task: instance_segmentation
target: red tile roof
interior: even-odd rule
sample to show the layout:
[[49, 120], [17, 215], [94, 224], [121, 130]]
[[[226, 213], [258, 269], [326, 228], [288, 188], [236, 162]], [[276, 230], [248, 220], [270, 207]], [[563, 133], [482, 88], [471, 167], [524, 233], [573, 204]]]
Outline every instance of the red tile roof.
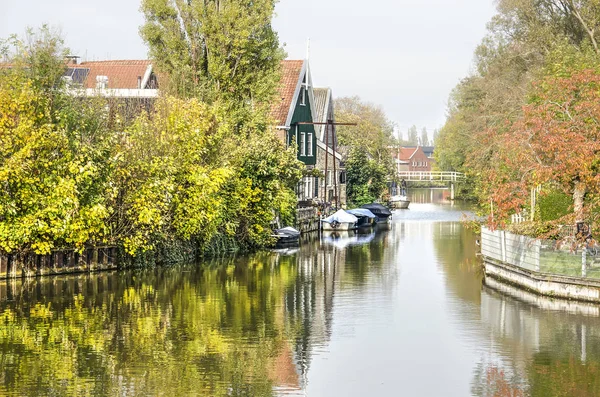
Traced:
[[77, 65], [69, 65], [69, 67], [78, 68], [88, 68], [90, 71], [85, 81], [84, 88], [96, 88], [96, 76], [108, 76], [108, 88], [115, 89], [134, 89], [138, 88], [138, 76], [144, 78], [147, 68], [152, 62], [148, 60], [116, 60], [114, 61], [97, 61], [83, 62]]
[[276, 120], [276, 126], [284, 126], [286, 123], [290, 108], [292, 104], [296, 88], [301, 77], [300, 75], [304, 64], [304, 60], [284, 60], [281, 64], [281, 79], [278, 90], [278, 95], [271, 109], [271, 116]]
[[404, 161], [406, 161], [410, 159], [415, 153], [418, 149], [419, 148], [400, 148], [399, 155], [399, 160]]

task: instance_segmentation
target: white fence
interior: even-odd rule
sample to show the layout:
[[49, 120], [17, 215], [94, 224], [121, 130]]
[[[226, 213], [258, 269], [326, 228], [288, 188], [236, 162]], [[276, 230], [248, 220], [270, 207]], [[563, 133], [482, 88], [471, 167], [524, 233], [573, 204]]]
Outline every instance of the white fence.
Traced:
[[514, 234], [500, 230], [492, 231], [484, 227], [481, 233], [481, 253], [486, 257], [490, 258], [519, 267], [532, 271], [540, 272], [540, 258], [541, 240], [531, 238]]
[[398, 177], [407, 181], [417, 182], [418, 181], [439, 181], [454, 182], [461, 181], [465, 179], [465, 175], [463, 173], [455, 172], [431, 171], [398, 171]]

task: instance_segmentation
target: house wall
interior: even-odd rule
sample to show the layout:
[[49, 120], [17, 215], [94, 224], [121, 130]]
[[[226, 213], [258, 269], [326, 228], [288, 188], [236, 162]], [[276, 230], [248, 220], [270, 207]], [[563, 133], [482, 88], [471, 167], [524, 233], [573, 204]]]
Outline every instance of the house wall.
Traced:
[[[298, 159], [307, 165], [316, 165], [317, 141], [318, 138], [316, 134], [314, 125], [299, 125], [298, 122], [313, 122], [311, 108], [310, 98], [307, 91], [305, 98], [305, 105], [302, 105], [302, 90], [301, 88], [297, 101], [291, 123], [291, 127], [288, 133], [288, 145], [298, 143]], [[304, 146], [304, 155], [302, 155], [301, 141], [302, 134], [303, 132], [305, 137]], [[309, 148], [309, 144], [310, 140], [309, 133], [312, 137], [312, 152]]]
[[409, 161], [409, 171], [427, 171], [425, 172], [431, 171], [431, 161], [420, 148], [419, 148], [408, 161]]
[[[335, 157], [330, 152], [328, 159], [328, 171], [330, 171], [332, 175], [327, 182], [327, 187], [325, 184], [327, 176], [319, 178], [319, 187], [318, 196], [319, 200], [326, 202], [334, 202], [335, 192], [333, 181], [331, 178], [333, 178], [334, 166], [333, 160], [335, 159], [335, 163], [337, 182], [340, 198], [340, 203], [345, 206], [347, 202], [346, 197], [345, 169], [341, 161]], [[325, 173], [325, 159], [326, 153], [324, 149], [318, 147], [318, 154], [316, 168]], [[342, 175], [343, 177], [344, 183], [340, 183]]]

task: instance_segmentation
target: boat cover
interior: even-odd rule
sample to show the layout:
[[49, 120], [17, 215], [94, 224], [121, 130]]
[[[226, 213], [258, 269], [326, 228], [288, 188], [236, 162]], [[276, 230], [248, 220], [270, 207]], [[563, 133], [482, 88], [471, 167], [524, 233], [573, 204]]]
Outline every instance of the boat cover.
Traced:
[[341, 209], [332, 215], [328, 217], [323, 219], [322, 221], [330, 224], [334, 222], [343, 223], [355, 223], [358, 221], [357, 217], [349, 213], [342, 209]]
[[379, 217], [388, 217], [392, 215], [392, 213], [388, 208], [381, 204], [377, 203], [373, 203], [369, 204], [366, 204], [361, 207], [369, 210], [373, 213]]
[[300, 232], [296, 229], [288, 226], [280, 229], [276, 229], [275, 232], [279, 235], [283, 235], [293, 237], [300, 236]]
[[359, 208], [357, 209], [353, 209], [347, 210], [347, 212], [357, 217], [367, 217], [373, 219], [377, 218], [377, 216], [371, 211], [367, 209], [363, 208]]

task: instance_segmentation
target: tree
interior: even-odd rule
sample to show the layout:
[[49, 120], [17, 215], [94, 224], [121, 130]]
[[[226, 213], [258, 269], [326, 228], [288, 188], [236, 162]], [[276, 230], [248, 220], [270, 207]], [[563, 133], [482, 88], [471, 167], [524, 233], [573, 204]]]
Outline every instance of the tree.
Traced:
[[530, 104], [525, 107], [523, 116], [510, 126], [506, 134], [506, 143], [497, 154], [504, 167], [489, 171], [489, 177], [496, 187], [492, 192], [500, 216], [519, 210], [527, 202], [529, 189], [536, 186], [551, 183], [562, 187], [563, 191], [573, 196], [575, 217], [579, 220], [584, 220], [584, 196], [588, 193], [598, 195], [598, 166], [600, 162], [600, 74], [592, 70], [585, 70], [564, 78], [548, 77], [538, 82]]
[[429, 146], [429, 139], [426, 127], [425, 126], [422, 130], [419, 142], [420, 147], [421, 146]]
[[433, 136], [431, 144], [434, 146], [435, 146], [439, 135], [440, 130], [437, 128], [436, 128], [433, 133]]
[[418, 134], [417, 127], [414, 125], [409, 128], [408, 133], [407, 141], [409, 145], [413, 145], [414, 146], [418, 145]]
[[350, 151], [346, 165], [347, 171], [347, 189], [348, 201], [354, 206], [359, 206], [376, 201], [381, 198], [387, 192], [387, 186], [386, 182], [388, 174], [387, 168], [370, 158], [368, 153], [365, 148], [355, 147]]
[[280, 49], [278, 38], [271, 25], [275, 0], [143, 0], [141, 8], [146, 20], [141, 29], [141, 36], [148, 45], [157, 69], [166, 78], [165, 91], [180, 97], [195, 97], [210, 104], [218, 99], [228, 104], [227, 113], [235, 113], [233, 119], [244, 119], [246, 111], [260, 107], [266, 112], [273, 97], [278, 80], [278, 70], [285, 53]]
[[357, 126], [341, 126], [337, 127], [337, 133], [340, 145], [351, 147], [362, 147], [366, 149], [370, 156], [379, 161], [385, 162], [389, 157], [389, 146], [393, 145], [394, 139], [393, 135], [394, 129], [394, 125], [387, 117], [382, 107], [363, 101], [358, 97], [343, 97], [335, 100], [335, 117], [337, 122], [352, 123], [357, 123]]
[[66, 246], [81, 249], [88, 243], [105, 241], [107, 230], [105, 222], [109, 215], [107, 198], [110, 194], [109, 175], [110, 177], [113, 140], [107, 125], [107, 116], [98, 102], [77, 100], [66, 92], [62, 79], [65, 66], [63, 57], [67, 52], [60, 37], [44, 26], [37, 32], [29, 31], [24, 41], [14, 36], [7, 43], [5, 55], [14, 67], [0, 69], [0, 250], [7, 252], [24, 252], [49, 253], [53, 248]]

